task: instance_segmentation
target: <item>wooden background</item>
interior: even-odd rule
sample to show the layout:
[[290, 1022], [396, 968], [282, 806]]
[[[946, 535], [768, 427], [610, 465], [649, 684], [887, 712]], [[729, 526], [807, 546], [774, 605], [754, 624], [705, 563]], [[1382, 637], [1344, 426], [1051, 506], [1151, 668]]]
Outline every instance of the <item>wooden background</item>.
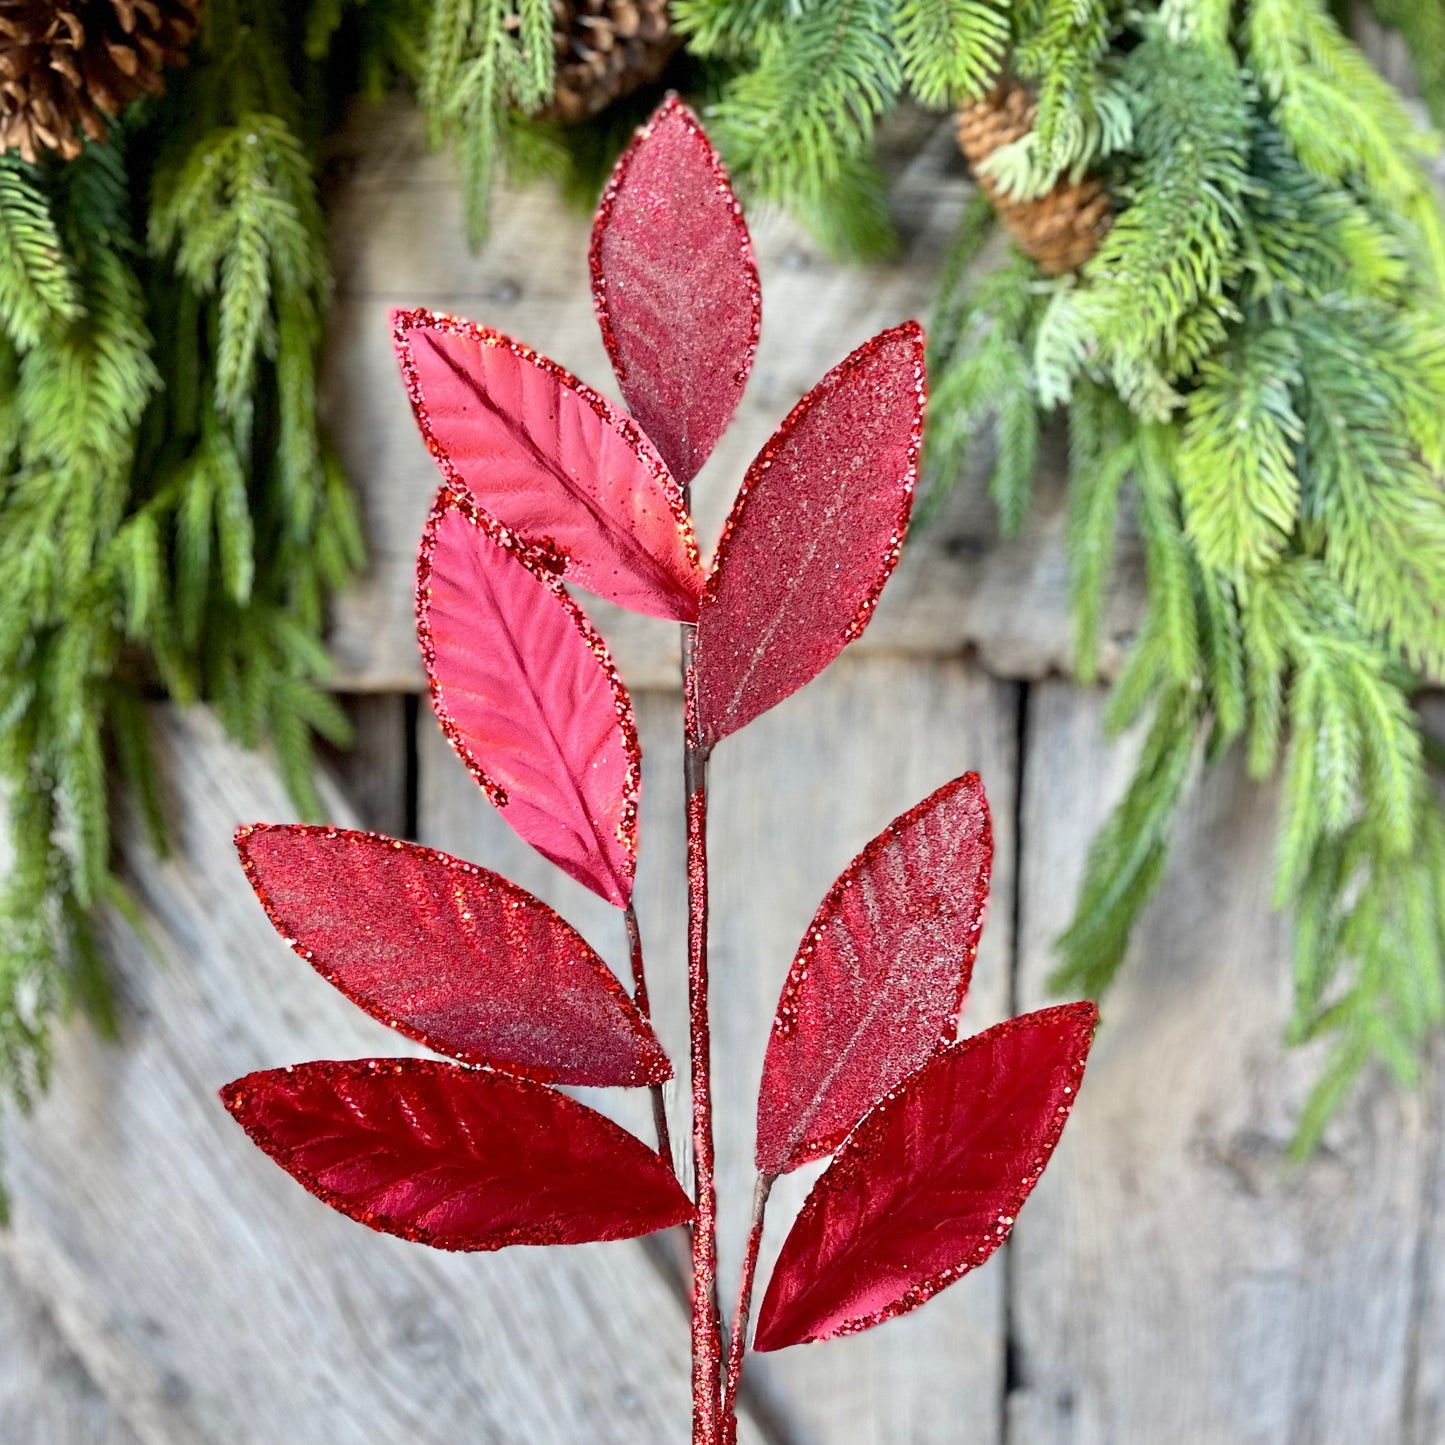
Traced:
[[[6, 1124], [15, 1222], [0, 1241], [0, 1441], [7, 1445], [270, 1445], [274, 1442], [474, 1442], [478, 1445], [662, 1445], [687, 1438], [685, 1313], [667, 1245], [620, 1244], [452, 1257], [376, 1236], [325, 1210], [254, 1152], [214, 1099], [217, 1086], [243, 1071], [308, 1058], [408, 1051], [313, 976], [274, 936], [232, 859], [235, 823], [292, 816], [272, 766], [227, 744], [206, 714], [157, 710], [177, 841], [172, 858], [157, 861], [126, 823], [123, 850], [147, 929], [108, 928], [122, 984], [123, 1039], [107, 1047], [79, 1022], [61, 1031], [54, 1088], [29, 1119]], [[1303, 1168], [1285, 1166], [1292, 1123], [1319, 1059], [1282, 1049], [1289, 994], [1286, 927], [1268, 908], [1275, 797], [1227, 766], [1206, 780], [1180, 822], [1170, 874], [1107, 1006], [1088, 1081], [1061, 1147], [1006, 1251], [920, 1312], [868, 1335], [753, 1360], [744, 1438], [753, 1445], [1424, 1445], [1445, 1440], [1445, 1171], [1441, 1073], [1413, 1097], [1370, 1075]], [[1101, 694], [1069, 685], [1057, 458], [1049, 459], [1027, 536], [1003, 545], [976, 485], [962, 485], [941, 520], [913, 543], [868, 636], [819, 680], [719, 750], [713, 767], [714, 1007], [726, 1288], [734, 1277], [750, 1182], [752, 1107], [771, 1008], [800, 934], [836, 871], [894, 815], [967, 767], [981, 771], [992, 801], [998, 849], [993, 899], [965, 1030], [1046, 1002], [1052, 940], [1068, 917], [1089, 837], [1126, 782], [1131, 749], [1101, 738]], [[333, 166], [340, 294], [327, 385], [330, 416], [364, 495], [374, 566], [337, 614], [334, 647], [361, 734], [325, 791], [330, 818], [418, 838], [500, 869], [557, 905], [621, 970], [625, 957], [618, 915], [530, 854], [498, 820], [443, 742], [423, 698], [411, 626], [412, 553], [436, 476], [415, 435], [388, 347], [387, 307], [422, 303], [502, 326], [609, 390], [585, 283], [585, 223], [543, 190], [503, 195], [493, 242], [469, 256], [448, 165], [426, 154], [404, 112], [363, 115]], [[745, 463], [800, 393], [859, 340], [925, 307], [944, 238], [967, 193], [945, 124], [901, 136], [896, 202], [907, 242], [900, 260], [861, 273], [829, 264], [785, 221], [753, 217], [766, 296], [763, 347], [738, 423], [695, 488], [705, 535], [712, 535]], [[646, 756], [640, 906], [663, 1042], [685, 1059], [679, 721], [673, 629], [588, 603], [634, 688]], [[1138, 615], [1138, 561], [1127, 538], [1108, 627], [1111, 666]], [[777, 1191], [764, 1254], [774, 1254], [807, 1178]], [[644, 1104], [611, 1094], [599, 1102], [645, 1133]], [[679, 1137], [687, 1099], [675, 1084], [668, 1094]]]

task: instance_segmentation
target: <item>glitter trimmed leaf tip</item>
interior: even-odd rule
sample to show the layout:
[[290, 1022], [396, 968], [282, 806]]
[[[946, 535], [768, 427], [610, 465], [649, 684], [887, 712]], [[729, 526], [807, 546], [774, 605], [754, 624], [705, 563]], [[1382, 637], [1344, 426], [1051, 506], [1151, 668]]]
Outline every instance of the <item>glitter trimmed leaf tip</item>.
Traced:
[[977, 952], [989, 886], [994, 839], [981, 780], [971, 772], [945, 786], [895, 820], [852, 861], [819, 907], [801, 943], [783, 988], [768, 1045], [759, 1095], [756, 1162], [761, 1174], [774, 1177], [831, 1152], [875, 1103], [954, 1037]]
[[636, 857], [641, 756], [630, 699], [601, 637], [555, 579], [536, 573], [497, 539], [496, 531], [468, 498], [443, 487], [426, 524], [419, 558], [417, 600], [418, 634], [436, 715], [454, 748], [515, 832], [563, 870], [616, 906], [624, 907], [631, 897]]
[[913, 500], [926, 394], [923, 332], [910, 321], [872, 338], [837, 366], [801, 400], [750, 466], [724, 530], [699, 611], [697, 636], [698, 726], [708, 746], [742, 727], [810, 681], [864, 630], [900, 554]]
[[763, 1352], [868, 1329], [915, 1308], [983, 1262], [1004, 1242], [1056, 1145], [1079, 1088], [1098, 1017], [1093, 1003], [1074, 1003], [1013, 1018], [935, 1055], [861, 1121], [812, 1189], [781, 1250], [759, 1313], [754, 1349]]
[[605, 345], [627, 405], [682, 485], [692, 480], [733, 418], [751, 368], [760, 332], [760, 285], [747, 228], [722, 163], [692, 112], [674, 95], [662, 104], [623, 153], [602, 196], [593, 226], [590, 253], [594, 302]]
[[393, 313], [394, 344], [420, 431], [449, 484], [470, 494], [482, 510], [531, 552], [535, 564], [562, 572], [584, 588], [632, 610], [672, 620], [694, 620], [704, 579], [691, 523], [678, 484], [640, 426], [555, 363], [499, 332], [424, 309]]
[[324, 1204], [378, 1231], [446, 1250], [493, 1250], [516, 1244], [550, 1245], [637, 1237], [690, 1220], [694, 1209], [665, 1162], [647, 1146], [595, 1111], [544, 1085], [511, 1076], [420, 1058], [312, 1062], [246, 1075], [221, 1089], [222, 1102], [256, 1145]]
[[549, 1082], [603, 1086], [636, 1086], [660, 1083], [673, 1071], [650, 1026], [595, 951], [547, 905], [498, 875], [445, 853], [371, 833], [320, 826], [258, 824], [237, 830], [236, 846], [248, 878], [277, 931], [305, 961], [367, 1013], [434, 1050], [469, 1063], [491, 1065]]

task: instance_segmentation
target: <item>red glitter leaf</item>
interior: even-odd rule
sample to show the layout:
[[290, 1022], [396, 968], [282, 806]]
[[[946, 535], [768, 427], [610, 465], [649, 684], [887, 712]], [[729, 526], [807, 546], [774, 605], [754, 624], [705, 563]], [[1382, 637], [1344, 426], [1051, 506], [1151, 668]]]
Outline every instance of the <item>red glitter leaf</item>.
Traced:
[[418, 633], [437, 717], [453, 746], [514, 830], [564, 871], [621, 908], [631, 896], [635, 865], [640, 756], [631, 704], [604, 643], [559, 583], [534, 573], [498, 541], [469, 499], [441, 489], [424, 530], [418, 569]]
[[257, 1146], [324, 1203], [375, 1230], [447, 1250], [492, 1250], [515, 1244], [559, 1244], [635, 1237], [690, 1220], [694, 1210], [664, 1160], [610, 1120], [551, 1088], [523, 1079], [422, 1058], [310, 1062], [248, 1075], [223, 1087], [220, 1098]]
[[760, 289], [750, 239], [726, 172], [693, 113], [674, 95], [665, 100], [621, 156], [601, 200], [594, 223], [590, 253], [594, 298], [603, 338], [627, 404], [680, 483], [690, 483], [733, 417], [752, 365], [760, 328]]
[[850, 355], [800, 401], [748, 470], [723, 534], [699, 612], [697, 633], [698, 729], [707, 746], [734, 732], [811, 680], [865, 627], [900, 553], [912, 502], [926, 392], [922, 330], [911, 322], [878, 335]]
[[959, 1012], [971, 977], [988, 893], [993, 841], [985, 795], [977, 774], [970, 773], [948, 784], [894, 821], [852, 861], [819, 907], [802, 942], [782, 991], [765, 1060], [758, 1112], [756, 1165], [762, 1174], [773, 1177], [831, 1152], [874, 1104], [956, 1035]]
[[1057, 1143], [1080, 1084], [1098, 1015], [1092, 1003], [1074, 1003], [1014, 1018], [937, 1054], [893, 1091], [857, 1126], [811, 1191], [783, 1246], [761, 1307], [753, 1349], [765, 1351], [867, 1329], [914, 1308], [985, 1260], [1003, 1243]]
[[278, 933], [320, 974], [373, 1017], [436, 1050], [470, 1063], [500, 1066], [541, 1080], [573, 1084], [637, 1086], [665, 1081], [673, 1071], [651, 1028], [594, 950], [552, 909], [502, 877], [445, 853], [371, 833], [300, 825], [258, 825], [238, 829], [235, 840], [245, 872]]
[[693, 620], [703, 582], [693, 530], [676, 481], [637, 424], [557, 365], [502, 334], [462, 320], [419, 310], [393, 314], [394, 342], [421, 433], [449, 483], [471, 494], [486, 514], [532, 549], [536, 564], [561, 571], [592, 592], [634, 610], [672, 620]]

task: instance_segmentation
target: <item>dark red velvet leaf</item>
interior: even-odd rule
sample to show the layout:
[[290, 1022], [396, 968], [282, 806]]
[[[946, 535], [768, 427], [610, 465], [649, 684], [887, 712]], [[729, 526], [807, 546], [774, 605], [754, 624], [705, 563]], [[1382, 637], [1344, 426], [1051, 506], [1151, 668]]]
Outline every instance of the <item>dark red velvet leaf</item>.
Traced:
[[690, 1220], [694, 1211], [666, 1161], [599, 1113], [546, 1086], [511, 1076], [422, 1058], [310, 1062], [248, 1075], [222, 1088], [221, 1099], [255, 1144], [324, 1203], [373, 1229], [446, 1250], [491, 1250], [514, 1244], [559, 1244], [635, 1237]]
[[448, 854], [371, 833], [312, 826], [259, 824], [237, 830], [236, 845], [248, 878], [276, 929], [302, 958], [367, 1013], [428, 1047], [471, 1063], [493, 1065], [545, 1081], [573, 1084], [638, 1086], [670, 1078], [672, 1069], [649, 1025], [595, 951], [553, 910], [506, 879]]
[[599, 205], [593, 229], [590, 254], [595, 304], [604, 340], [626, 403], [681, 484], [690, 483], [733, 417], [752, 364], [760, 328], [760, 288], [748, 232], [724, 168], [693, 113], [675, 95], [665, 100], [621, 156]]
[[983, 786], [971, 772], [948, 784], [895, 820], [852, 861], [819, 907], [795, 957], [781, 995], [765, 1060], [758, 1110], [757, 1166], [764, 1175], [775, 1176], [831, 1152], [871, 1107], [954, 1036], [976, 956], [989, 885], [993, 840]]
[[554, 363], [500, 333], [457, 319], [422, 310], [393, 313], [395, 345], [420, 429], [449, 484], [472, 495], [481, 509], [529, 547], [533, 566], [561, 572], [592, 592], [637, 611], [674, 620], [693, 620], [703, 582], [695, 539], [678, 485], [639, 426]]
[[557, 581], [534, 573], [496, 539], [469, 499], [441, 489], [424, 531], [418, 567], [417, 627], [436, 715], [454, 748], [517, 833], [575, 879], [621, 908], [630, 898], [635, 870], [640, 754], [630, 700], [601, 638]]
[[923, 334], [911, 321], [872, 339], [849, 356], [801, 400], [749, 468], [723, 535], [699, 612], [697, 633], [698, 725], [708, 745], [735, 731], [807, 683], [863, 631], [899, 556], [912, 502], [926, 393]]
[[904, 1081], [857, 1126], [813, 1188], [783, 1246], [760, 1310], [754, 1349], [765, 1351], [867, 1329], [915, 1308], [986, 1259], [1003, 1243], [1056, 1145], [1079, 1087], [1098, 1016], [1093, 1003], [1075, 1003], [1014, 1018], [941, 1052]]

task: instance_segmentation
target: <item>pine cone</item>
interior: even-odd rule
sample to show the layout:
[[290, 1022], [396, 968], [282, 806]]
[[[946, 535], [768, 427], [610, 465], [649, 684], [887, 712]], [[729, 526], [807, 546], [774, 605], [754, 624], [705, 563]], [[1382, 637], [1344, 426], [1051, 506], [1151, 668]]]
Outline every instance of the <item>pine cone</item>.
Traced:
[[200, 0], [0, 0], [0, 152], [16, 148], [27, 161], [36, 162], [42, 150], [54, 151], [68, 161], [81, 153], [82, 135], [98, 140], [106, 134], [105, 122], [142, 94], [158, 94], [163, 88], [161, 70], [184, 63], [186, 48], [197, 32]]
[[658, 79], [681, 40], [671, 29], [667, 0], [553, 0], [556, 83], [554, 102], [544, 114], [571, 125], [590, 119], [616, 100]]
[[958, 142], [978, 182], [1021, 250], [1051, 275], [1077, 270], [1094, 255], [1113, 218], [1109, 194], [1099, 180], [1090, 176], [1074, 182], [1063, 178], [1046, 194], [1034, 200], [1017, 200], [1001, 193], [996, 183], [982, 169], [982, 164], [995, 150], [1028, 134], [1034, 123], [1037, 105], [1026, 86], [1005, 81], [979, 101], [963, 106], [958, 113]]

